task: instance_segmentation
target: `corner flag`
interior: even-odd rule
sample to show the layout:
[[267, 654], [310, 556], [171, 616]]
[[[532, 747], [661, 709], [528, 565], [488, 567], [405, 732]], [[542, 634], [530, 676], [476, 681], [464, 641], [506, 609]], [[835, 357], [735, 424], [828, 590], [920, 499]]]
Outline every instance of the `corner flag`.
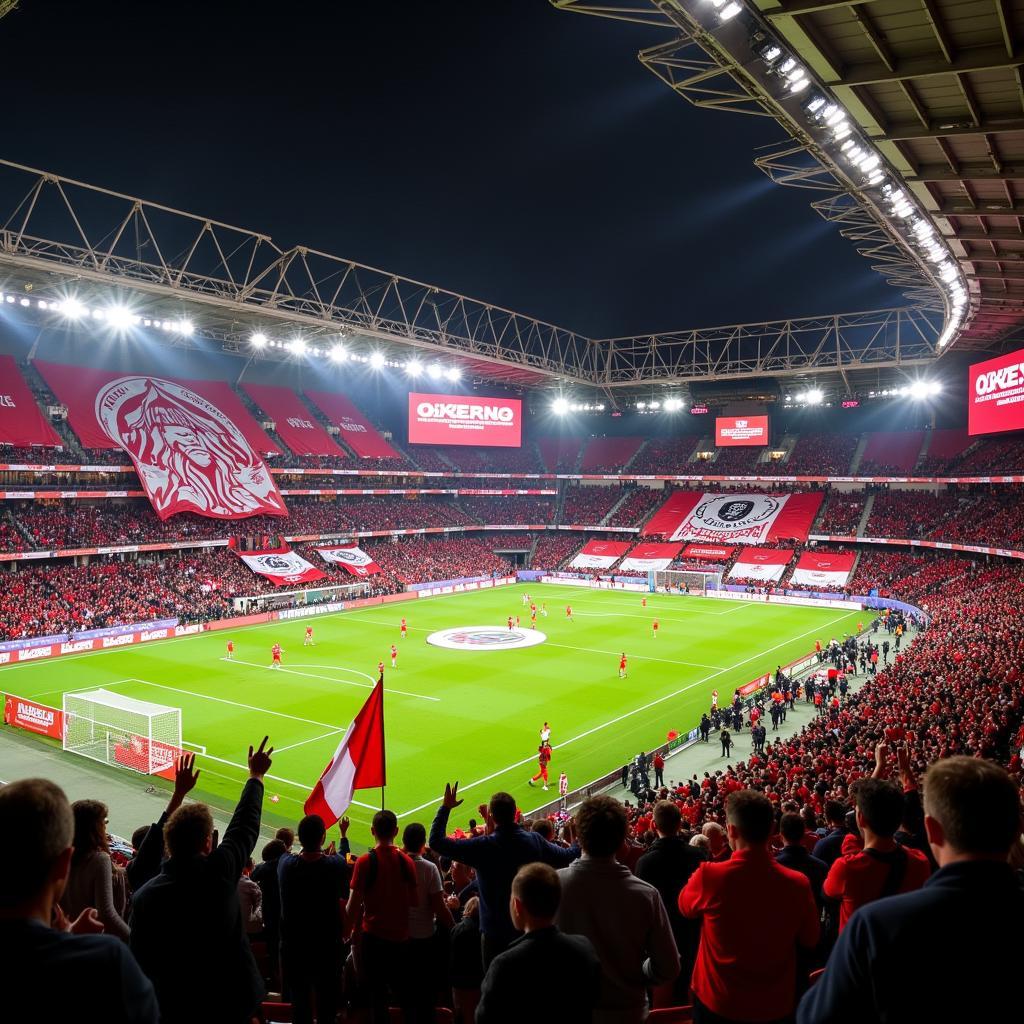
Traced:
[[319, 815], [328, 828], [338, 821], [352, 802], [354, 790], [383, 787], [386, 782], [383, 704], [383, 674], [381, 674], [369, 697], [345, 733], [333, 757], [326, 767], [304, 806], [305, 813]]

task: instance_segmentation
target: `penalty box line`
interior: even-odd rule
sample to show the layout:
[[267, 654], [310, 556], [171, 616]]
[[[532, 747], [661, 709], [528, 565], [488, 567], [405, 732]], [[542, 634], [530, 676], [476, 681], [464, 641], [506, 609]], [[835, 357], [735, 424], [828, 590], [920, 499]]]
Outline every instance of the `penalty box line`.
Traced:
[[[719, 670], [705, 677], [614, 718], [582, 732], [557, 745], [555, 749], [560, 749], [678, 696], [719, 676], [765, 656], [791, 643], [801, 639], [844, 619], [850, 613], [844, 613], [806, 632], [788, 639], [724, 669]], [[536, 754], [534, 754], [489, 775], [459, 787], [460, 793], [501, 776], [512, 770], [535, 762]], [[440, 797], [396, 815], [403, 818], [432, 806], [440, 801]]]

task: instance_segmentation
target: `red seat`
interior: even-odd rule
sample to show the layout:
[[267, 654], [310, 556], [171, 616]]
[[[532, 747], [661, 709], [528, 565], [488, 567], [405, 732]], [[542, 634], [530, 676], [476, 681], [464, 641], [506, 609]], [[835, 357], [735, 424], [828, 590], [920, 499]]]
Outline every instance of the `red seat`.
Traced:
[[653, 1009], [647, 1019], [650, 1024], [687, 1024], [693, 1020], [693, 1006], [688, 1006]]
[[263, 1024], [290, 1024], [293, 1020], [293, 1009], [291, 1003], [266, 1001], [261, 1004], [261, 1011], [260, 1018]]

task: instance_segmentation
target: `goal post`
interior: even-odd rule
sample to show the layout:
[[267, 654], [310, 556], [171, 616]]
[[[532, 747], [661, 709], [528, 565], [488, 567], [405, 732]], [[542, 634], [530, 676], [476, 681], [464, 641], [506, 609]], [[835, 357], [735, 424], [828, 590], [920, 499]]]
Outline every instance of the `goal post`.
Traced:
[[63, 694], [64, 728], [64, 750], [104, 763], [146, 774], [162, 773], [173, 767], [174, 761], [182, 752], [181, 709], [133, 699], [101, 688], [93, 691]]
[[722, 573], [693, 570], [662, 570], [649, 573], [649, 581], [653, 592], [679, 594], [705, 594], [709, 591], [720, 590], [722, 581]]

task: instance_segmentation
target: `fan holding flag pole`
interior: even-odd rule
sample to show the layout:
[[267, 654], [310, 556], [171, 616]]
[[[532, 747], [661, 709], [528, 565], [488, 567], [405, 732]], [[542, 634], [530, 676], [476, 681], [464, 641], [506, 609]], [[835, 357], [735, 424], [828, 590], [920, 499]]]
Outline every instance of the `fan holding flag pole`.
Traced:
[[319, 815], [328, 829], [337, 822], [352, 803], [354, 791], [358, 789], [381, 788], [382, 810], [386, 780], [384, 725], [384, 677], [381, 671], [377, 682], [366, 701], [346, 731], [333, 756], [304, 804], [304, 813]]

